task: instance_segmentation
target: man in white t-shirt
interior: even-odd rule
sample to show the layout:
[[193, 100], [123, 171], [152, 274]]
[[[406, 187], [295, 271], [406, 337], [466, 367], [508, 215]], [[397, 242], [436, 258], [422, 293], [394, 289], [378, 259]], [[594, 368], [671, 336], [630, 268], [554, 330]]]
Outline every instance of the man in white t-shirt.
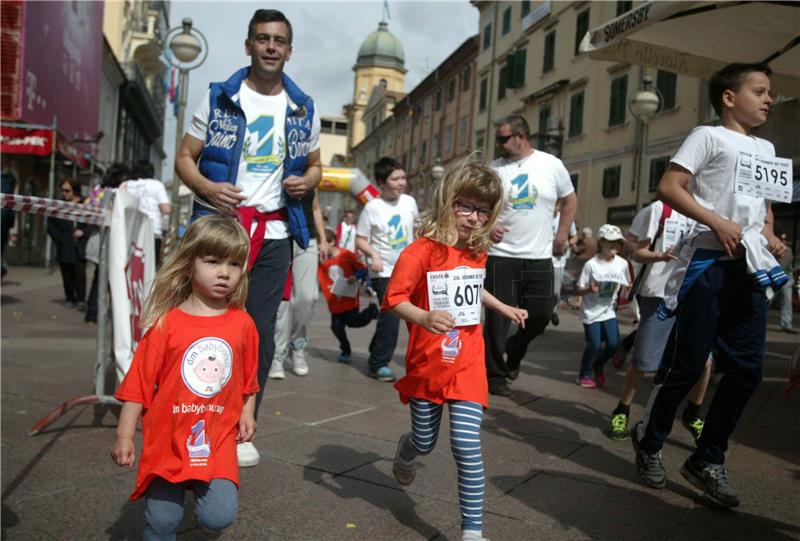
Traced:
[[[319, 146], [320, 121], [315, 102], [282, 71], [292, 52], [292, 26], [284, 14], [276, 10], [258, 9], [249, 23], [245, 51], [250, 58], [250, 66], [239, 70], [223, 83], [213, 83], [193, 117], [176, 158], [176, 171], [195, 195], [193, 219], [211, 212], [221, 212], [237, 215], [250, 236], [251, 246], [249, 263], [250, 283], [246, 307], [259, 332], [259, 391], [256, 396], [254, 413], [257, 415], [274, 352], [274, 324], [292, 256], [292, 239], [304, 250], [310, 246], [309, 228], [302, 200], [308, 200], [321, 179], [321, 164]], [[259, 462], [259, 454], [251, 442], [238, 445], [239, 465], [252, 466]]]
[[[381, 196], [368, 202], [365, 206], [358, 220], [356, 242], [357, 247], [368, 256], [371, 285], [377, 294], [381, 304], [391, 274], [402, 250], [414, 241], [415, 222], [418, 215], [418, 208], [415, 200], [405, 193], [407, 182], [406, 175], [399, 162], [389, 157], [383, 157], [377, 161], [374, 167], [375, 179], [382, 191]], [[369, 370], [371, 375], [380, 381], [390, 382], [395, 380], [395, 376], [389, 365], [398, 339], [399, 319], [390, 312], [382, 310], [378, 318], [374, 335], [370, 343]]]
[[[486, 311], [484, 329], [487, 377], [490, 393], [503, 396], [511, 396], [507, 379], [516, 379], [521, 362], [531, 341], [542, 333], [550, 320], [553, 304], [553, 270], [552, 257], [561, 255], [566, 251], [569, 229], [574, 220], [577, 207], [577, 200], [567, 171], [560, 159], [543, 151], [532, 149], [530, 142], [530, 130], [526, 119], [512, 114], [496, 123], [495, 144], [502, 157], [492, 162], [491, 167], [502, 180], [504, 188], [504, 208], [491, 234], [494, 245], [489, 251], [485, 288], [502, 302], [527, 309], [529, 316], [524, 329], [520, 327], [514, 335], [508, 337], [509, 320], [492, 311]], [[559, 225], [554, 233], [551, 226], [557, 201], [561, 206]]]
[[148, 160], [141, 160], [135, 166], [133, 172], [135, 180], [129, 180], [122, 184], [121, 189], [126, 190], [139, 198], [139, 209], [152, 220], [155, 239], [155, 250], [157, 263], [161, 261], [163, 221], [171, 214], [171, 207], [169, 197], [163, 184], [160, 180], [154, 179], [154, 167]]

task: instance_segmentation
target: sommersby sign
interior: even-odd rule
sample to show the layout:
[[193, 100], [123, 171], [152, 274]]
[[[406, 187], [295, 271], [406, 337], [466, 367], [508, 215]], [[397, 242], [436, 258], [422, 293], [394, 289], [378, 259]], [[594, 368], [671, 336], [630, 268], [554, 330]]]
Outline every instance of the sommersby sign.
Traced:
[[50, 154], [52, 150], [52, 143], [53, 131], [37, 129], [36, 130], [24, 129], [0, 126], [0, 153], [46, 156]]
[[647, 2], [627, 12], [606, 23], [601, 27], [590, 32], [584, 38], [580, 48], [581, 52], [590, 52], [594, 50], [604, 48], [632, 33], [655, 22], [662, 20], [692, 5], [691, 3], [671, 2]]

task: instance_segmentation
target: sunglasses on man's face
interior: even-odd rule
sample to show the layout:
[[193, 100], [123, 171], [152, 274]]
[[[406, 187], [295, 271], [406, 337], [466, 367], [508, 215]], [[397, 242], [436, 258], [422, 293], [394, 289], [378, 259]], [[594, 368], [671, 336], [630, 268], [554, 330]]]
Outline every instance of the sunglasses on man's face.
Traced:
[[517, 134], [511, 134], [509, 135], [501, 136], [497, 135], [496, 138], [496, 144], [500, 144], [501, 145], [505, 144], [512, 138]]

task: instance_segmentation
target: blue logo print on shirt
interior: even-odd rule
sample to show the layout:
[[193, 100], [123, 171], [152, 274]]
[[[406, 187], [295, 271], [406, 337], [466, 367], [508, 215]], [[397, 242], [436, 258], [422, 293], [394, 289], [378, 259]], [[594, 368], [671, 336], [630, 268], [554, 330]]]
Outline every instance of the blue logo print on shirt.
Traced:
[[285, 152], [282, 138], [277, 137], [277, 129], [272, 115], [263, 115], [247, 125], [244, 143], [242, 149], [242, 159], [247, 163], [247, 171], [254, 173], [270, 174], [276, 170], [283, 161]]
[[509, 193], [509, 201], [513, 209], [534, 209], [538, 197], [538, 192], [535, 187], [528, 184], [528, 174], [521, 174], [511, 181]]
[[391, 217], [388, 223], [388, 242], [390, 247], [394, 250], [403, 250], [408, 244], [408, 235], [402, 223], [400, 214], [396, 214]]

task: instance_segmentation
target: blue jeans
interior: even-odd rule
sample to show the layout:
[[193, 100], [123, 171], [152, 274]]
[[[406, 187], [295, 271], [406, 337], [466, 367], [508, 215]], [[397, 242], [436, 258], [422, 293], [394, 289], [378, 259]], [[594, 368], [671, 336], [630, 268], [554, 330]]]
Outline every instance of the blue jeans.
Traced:
[[[601, 369], [607, 360], [613, 356], [614, 352], [618, 349], [620, 341], [618, 323], [615, 318], [604, 321], [584, 325], [586, 344], [581, 363], [579, 377], [591, 377], [593, 368], [597, 368]], [[601, 349], [601, 343], [605, 340], [605, 348]]]
[[745, 258], [730, 261], [717, 261], [700, 276], [678, 308], [677, 318], [669, 338], [645, 415], [645, 429], [639, 447], [650, 454], [659, 451], [671, 430], [675, 414], [681, 402], [703, 372], [709, 354], [714, 347], [716, 371], [724, 373], [711, 402], [694, 458], [714, 464], [722, 464], [730, 435], [733, 431], [744, 408], [761, 381], [766, 339], [767, 303], [763, 288], [758, 288], [747, 273]]
[[[392, 359], [398, 338], [399, 326], [400, 320], [394, 315], [387, 311], [381, 310], [377, 320], [375, 332], [369, 346], [369, 357], [368, 361], [369, 369], [374, 373], [380, 368], [388, 365]], [[386, 290], [388, 284], [389, 278], [371, 278], [371, 286], [376, 292], [380, 303], [382, 303]]]
[[216, 531], [225, 529], [232, 524], [236, 516], [238, 504], [238, 494], [236, 484], [227, 479], [212, 479], [209, 485], [200, 481], [173, 484], [160, 477], [156, 477], [149, 485], [145, 494], [146, 501], [145, 516], [146, 524], [143, 536], [144, 541], [172, 541], [176, 539], [176, 532], [184, 513], [184, 498], [186, 489], [189, 483], [195, 492], [196, 500], [195, 508], [198, 522], [208, 530]]

